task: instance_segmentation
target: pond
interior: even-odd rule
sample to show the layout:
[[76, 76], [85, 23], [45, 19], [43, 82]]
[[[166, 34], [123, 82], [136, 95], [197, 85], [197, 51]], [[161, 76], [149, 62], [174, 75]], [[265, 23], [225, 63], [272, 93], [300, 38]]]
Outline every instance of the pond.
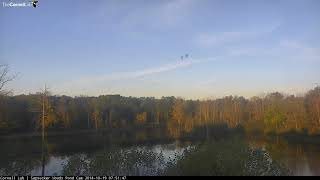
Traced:
[[41, 138], [21, 138], [2, 140], [0, 142], [0, 175], [43, 175], [86, 175], [195, 175], [320, 175], [320, 145], [313, 144], [291, 143], [282, 138], [257, 138], [241, 136], [228, 137], [203, 141], [176, 141], [176, 140], [129, 143], [117, 143], [110, 141], [110, 137], [103, 135], [81, 135], [76, 136], [56, 137], [48, 138], [42, 147]]

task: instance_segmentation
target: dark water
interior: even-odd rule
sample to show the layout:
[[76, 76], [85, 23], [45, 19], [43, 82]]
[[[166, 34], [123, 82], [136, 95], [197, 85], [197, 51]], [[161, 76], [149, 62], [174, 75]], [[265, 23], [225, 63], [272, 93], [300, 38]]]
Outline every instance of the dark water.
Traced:
[[282, 138], [271, 138], [267, 140], [263, 138], [253, 138], [251, 137], [246, 140], [251, 146], [261, 148], [266, 150], [271, 156], [275, 160], [283, 164], [292, 171], [293, 175], [304, 176], [320, 176], [320, 143], [309, 143], [301, 141], [302, 142], [293, 142], [289, 140]]
[[[110, 138], [100, 135], [85, 135], [80, 136], [58, 137], [47, 139], [44, 152], [42, 149], [41, 138], [29, 138], [21, 139], [1, 140], [0, 145], [0, 175], [42, 175], [42, 170], [47, 175], [163, 175], [168, 171], [168, 167], [174, 167], [179, 160], [184, 163], [183, 159], [186, 151], [199, 147], [204, 142], [198, 141], [191, 142], [187, 141], [168, 141], [127, 143], [111, 142]], [[266, 153], [271, 160], [280, 164], [284, 167], [291, 171], [291, 175], [320, 175], [320, 145], [299, 143], [292, 143], [280, 138], [267, 139], [263, 138], [249, 138], [241, 137], [241, 138], [231, 142], [233, 151], [229, 151], [228, 139], [216, 140], [220, 143], [213, 143], [215, 151], [207, 152], [210, 158], [214, 158], [219, 157], [214, 155], [221, 152], [222, 158], [220, 162], [229, 163], [222, 167], [227, 167], [241, 161], [236, 158], [247, 155], [242, 154], [238, 154], [238, 146], [232, 146], [240, 141], [245, 143], [251, 148], [261, 150]], [[199, 172], [206, 168], [206, 163], [198, 162], [207, 156], [201, 154], [192, 159], [191, 163], [199, 167]]]

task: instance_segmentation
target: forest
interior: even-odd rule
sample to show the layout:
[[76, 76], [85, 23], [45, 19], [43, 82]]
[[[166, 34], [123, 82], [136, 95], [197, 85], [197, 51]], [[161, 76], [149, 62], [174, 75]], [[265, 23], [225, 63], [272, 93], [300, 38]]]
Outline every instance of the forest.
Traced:
[[[225, 125], [229, 128], [241, 128], [247, 132], [269, 134], [298, 133], [312, 135], [317, 135], [320, 131], [320, 87], [316, 87], [302, 96], [286, 95], [277, 92], [268, 94], [262, 97], [253, 97], [249, 99], [239, 96], [228, 96], [216, 99], [196, 100], [187, 100], [182, 98], [170, 97], [163, 97], [159, 99], [151, 97], [124, 97], [120, 95], [102, 95], [98, 97], [92, 97], [84, 96], [74, 97], [51, 95], [47, 91], [34, 94], [13, 96], [8, 94], [2, 94], [0, 97], [0, 134], [40, 132], [42, 125], [41, 119], [45, 119], [44, 125], [47, 132], [54, 131], [89, 130], [98, 130], [124, 128], [143, 128], [148, 127], [165, 129], [174, 137], [178, 138], [183, 134], [187, 134], [200, 127], [204, 129], [212, 126], [221, 125]], [[42, 112], [45, 112], [42, 118]]]

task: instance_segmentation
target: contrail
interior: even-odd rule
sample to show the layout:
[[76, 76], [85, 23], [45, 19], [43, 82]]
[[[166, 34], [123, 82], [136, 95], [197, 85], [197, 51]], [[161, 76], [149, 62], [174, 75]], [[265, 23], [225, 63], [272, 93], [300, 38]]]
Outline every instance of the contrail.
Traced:
[[185, 61], [177, 61], [174, 63], [165, 64], [160, 66], [156, 67], [147, 68], [135, 71], [123, 72], [111, 73], [113, 74], [98, 76], [94, 77], [90, 77], [79, 79], [82, 80], [87, 80], [92, 82], [92, 81], [96, 80], [100, 81], [107, 80], [128, 79], [138, 78], [147, 76], [160, 73], [171, 71], [190, 66], [196, 64], [205, 63], [215, 61], [219, 59], [217, 58], [226, 57], [224, 56], [216, 56], [218, 57], [208, 58], [196, 59], [192, 59]]
[[217, 57], [206, 58], [196, 59], [192, 59], [185, 61], [175, 61], [174, 63], [170, 63], [162, 65], [156, 67], [152, 67], [134, 71], [122, 72], [118, 72], [105, 75], [87, 77], [83, 77], [75, 80], [72, 80], [56, 86], [56, 87], [60, 87], [56, 90], [60, 89], [65, 92], [65, 89], [73, 89], [77, 88], [84, 89], [92, 87], [97, 87], [103, 84], [107, 83], [111, 81], [124, 80], [135, 79], [162, 73], [177, 70], [183, 68], [184, 68], [197, 64], [206, 63], [219, 60], [220, 58], [224, 58], [227, 56], [215, 56]]

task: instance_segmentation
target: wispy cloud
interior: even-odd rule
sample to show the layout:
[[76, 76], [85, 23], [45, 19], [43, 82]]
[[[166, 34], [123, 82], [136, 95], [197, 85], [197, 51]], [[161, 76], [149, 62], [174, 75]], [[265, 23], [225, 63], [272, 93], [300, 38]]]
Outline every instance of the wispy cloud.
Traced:
[[178, 61], [174, 63], [162, 65], [157, 67], [153, 67], [139, 70], [130, 72], [124, 72], [116, 73], [100, 77], [100, 78], [97, 79], [104, 80], [110, 80], [123, 79], [127, 79], [138, 78], [155, 74], [164, 72], [171, 71], [185, 67], [198, 63], [204, 62], [205, 60], [201, 59], [203, 60], [194, 60]]
[[300, 50], [306, 52], [314, 53], [315, 54], [319, 54], [319, 52], [320, 48], [317, 48], [311, 47], [307, 45], [297, 41], [291, 41], [288, 40], [280, 42], [280, 46], [288, 48]]
[[244, 42], [242, 41], [253, 39], [265, 34], [270, 33], [277, 29], [279, 27], [279, 23], [274, 25], [269, 26], [271, 27], [261, 29], [242, 31], [233, 31], [217, 32], [211, 33], [213, 32], [207, 33], [202, 33], [198, 34], [195, 38], [195, 42], [200, 45], [203, 46], [212, 46], [221, 45], [239, 42]]
[[156, 15], [160, 21], [161, 20], [164, 23], [170, 25], [174, 24], [179, 21], [188, 14], [193, 5], [194, 0], [178, 0], [174, 1], [170, 1], [166, 3], [165, 3], [157, 9], [156, 14]]
[[197, 64], [210, 62], [215, 61], [221, 58], [220, 56], [215, 56], [217, 57], [199, 59], [195, 59], [185, 60], [176, 61], [173, 63], [166, 64], [154, 67], [147, 68], [139, 70], [134, 71], [122, 72], [118, 72], [105, 75], [94, 76], [88, 77], [83, 77], [79, 79], [70, 81], [63, 84], [59, 86], [60, 88], [58, 89], [71, 89], [76, 88], [81, 89], [81, 87], [87, 87], [91, 85], [95, 87], [102, 85], [100, 84], [105, 84], [112, 81], [125, 80], [132, 80], [140, 78], [152, 76], [156, 74], [165, 73], [165, 72], [174, 71], [179, 69], [184, 68]]
[[312, 47], [303, 43], [297, 41], [291, 40], [288, 40], [280, 42], [280, 47], [281, 47], [291, 52], [291, 56], [294, 56], [294, 58], [313, 61], [320, 61], [320, 48]]
[[179, 26], [182, 21], [186, 20], [191, 13], [196, 1], [194, 0], [171, 0], [169, 1], [138, 1], [133, 2], [129, 1], [125, 3], [120, 3], [117, 1], [107, 1], [102, 3], [99, 9], [95, 12], [92, 13], [96, 14], [101, 19], [101, 23], [105, 23], [112, 22], [113, 24], [111, 28], [115, 27], [132, 31], [136, 28], [141, 28], [142, 26], [145, 28], [164, 28], [174, 26]]
[[289, 60], [306, 61], [320, 61], [320, 47], [314, 47], [305, 43], [293, 40], [281, 40], [283, 41], [278, 41], [266, 47], [261, 45], [251, 46], [235, 45], [237, 46], [230, 45], [225, 47], [226, 52], [229, 56], [238, 57], [255, 57], [256, 59], [263, 58], [261, 59], [269, 58], [270, 61], [277, 59]]
[[199, 45], [209, 46], [223, 44], [238, 41], [244, 38], [247, 38], [253, 36], [251, 33], [247, 32], [223, 32], [221, 33], [205, 33], [199, 34], [196, 38], [197, 43], [201, 44]]

